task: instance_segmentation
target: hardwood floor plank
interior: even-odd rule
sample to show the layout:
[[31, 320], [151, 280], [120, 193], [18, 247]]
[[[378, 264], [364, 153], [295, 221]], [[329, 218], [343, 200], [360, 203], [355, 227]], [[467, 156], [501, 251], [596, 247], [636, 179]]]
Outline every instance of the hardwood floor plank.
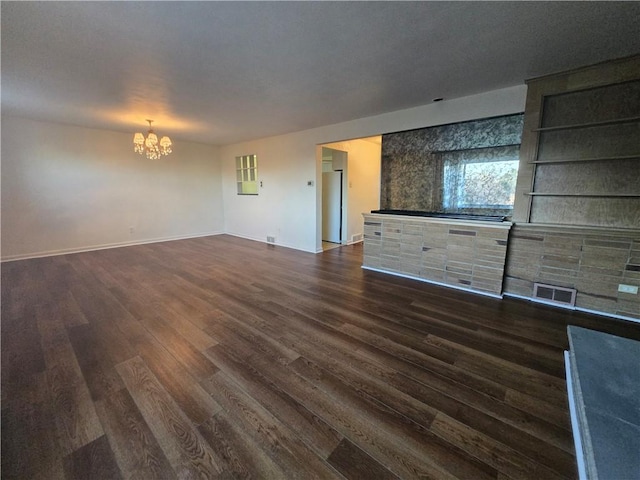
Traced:
[[384, 377], [380, 378], [370, 375], [369, 371], [374, 370], [374, 375], [379, 374], [380, 369], [373, 368], [367, 369], [362, 367], [372, 367], [364, 363], [348, 363], [348, 358], [330, 350], [324, 350], [316, 344], [306, 343], [301, 337], [293, 338], [289, 333], [286, 338], [298, 349], [304, 357], [318, 364], [324, 365], [334, 375], [346, 384], [353, 386], [359, 395], [373, 398], [377, 401], [395, 410], [417, 424], [425, 428], [429, 427], [437, 411], [413, 397], [397, 390], [389, 386]]
[[288, 478], [287, 474], [278, 464], [273, 461], [266, 451], [241, 428], [237, 428], [237, 423], [223, 411], [214, 416], [198, 428], [201, 434], [211, 446], [223, 463], [225, 469], [234, 478], [248, 479], [256, 477], [268, 479]]
[[140, 356], [144, 361], [146, 366], [153, 374], [157, 380], [179, 406], [182, 412], [197, 426], [204, 422], [213, 415], [219, 412], [221, 408], [201, 386], [195, 378], [153, 337], [149, 333], [134, 339], [133, 343]]
[[549, 449], [553, 456], [569, 460], [558, 449], [570, 455], [573, 455], [573, 444], [567, 430], [547, 421], [543, 421], [525, 411], [514, 408], [504, 402], [491, 398], [458, 384], [454, 384], [446, 379], [435, 377], [428, 383], [419, 382], [402, 374], [398, 374], [388, 377], [389, 384], [401, 391], [420, 399], [436, 411], [442, 412], [497, 439], [510, 444], [520, 438], [524, 445], [529, 445], [535, 455], [545, 455], [545, 450]]
[[96, 402], [96, 409], [110, 443], [113, 448], [114, 457], [124, 477], [134, 479], [168, 479], [177, 479], [176, 475], [150, 429], [128, 391], [124, 388]]
[[[497, 321], [492, 321], [493, 315], [484, 316], [478, 315], [478, 311], [496, 309], [494, 304], [500, 300], [483, 298], [482, 300], [470, 302], [459, 297], [453, 298], [444, 287], [433, 287], [438, 291], [438, 295], [426, 293], [434, 298], [436, 304], [448, 304], [448, 308], [436, 307], [437, 315], [428, 315], [426, 320], [416, 313], [416, 301], [411, 298], [407, 302], [399, 301], [400, 307], [404, 308], [403, 315], [398, 315], [397, 307], [386, 300], [389, 295], [382, 291], [364, 292], [369, 300], [364, 301], [356, 295], [351, 302], [368, 315], [368, 321], [375, 321], [378, 326], [385, 327], [385, 322], [394, 324], [396, 328], [405, 328], [426, 334], [444, 332], [447, 337], [494, 354], [502, 354], [505, 358], [516, 359], [522, 362], [525, 366], [533, 363], [561, 376], [557, 368], [557, 354], [554, 358], [556, 363], [546, 362], [542, 359], [522, 353], [525, 345], [535, 351], [544, 349], [545, 345], [534, 342], [537, 338], [535, 334], [525, 342], [508, 330], [514, 321], [505, 321], [504, 316]], [[373, 299], [384, 297], [386, 302], [377, 302]], [[466, 309], [466, 313], [458, 312], [461, 305]]]
[[571, 431], [571, 426], [568, 408], [568, 403], [555, 401], [546, 401], [532, 396], [526, 393], [511, 389], [507, 389], [504, 401], [507, 404], [536, 417], [547, 421], [569, 432]]
[[178, 478], [216, 478], [222, 475], [222, 469], [215, 453], [156, 378], [140, 357], [136, 357], [120, 364], [116, 367], [136, 405], [173, 468]]
[[316, 255], [223, 235], [3, 263], [0, 271], [1, 333], [2, 476], [8, 479], [62, 479], [100, 475], [145, 480], [156, 478], [320, 478], [543, 479], [576, 478], [576, 472], [564, 377], [563, 349], [567, 348], [566, 325], [571, 324], [640, 340], [640, 325], [509, 298], [495, 299], [362, 269], [362, 245], [344, 246]]
[[[566, 387], [564, 379], [564, 372], [561, 378], [527, 367], [463, 345], [430, 334], [425, 341], [426, 342], [437, 345], [441, 348], [454, 350], [458, 352], [457, 364], [464, 362], [476, 364], [480, 363], [493, 372], [487, 378], [502, 379], [498, 382], [505, 385], [513, 388], [523, 383], [530, 394], [534, 390], [540, 393], [542, 398], [566, 399]], [[503, 375], [493, 375], [494, 371], [499, 372]]]
[[385, 340], [381, 341], [364, 330], [358, 327], [348, 325], [341, 329], [361, 341], [366, 346], [360, 346], [358, 350], [364, 355], [376, 361], [380, 361], [394, 368], [419, 381], [425, 376], [424, 370], [428, 372], [425, 374], [430, 376], [431, 372], [448, 377], [455, 381], [468, 386], [480, 392], [501, 400], [506, 393], [506, 388], [497, 382], [472, 372], [468, 372], [457, 365], [452, 365], [427, 356], [414, 357], [417, 363], [405, 358], [398, 358], [393, 351], [389, 351], [385, 348], [380, 348], [375, 344], [389, 344]]
[[399, 480], [399, 477], [392, 473], [379, 463], [352, 443], [345, 439], [343, 439], [328, 458], [328, 462], [332, 465], [346, 478], [350, 480], [363, 479], [392, 480]]
[[[478, 315], [476, 310], [471, 312], [463, 321], [450, 313], [453, 309], [445, 310], [436, 317], [429, 315], [428, 321], [414, 313], [414, 309], [408, 310], [408, 315], [398, 318], [396, 312], [387, 308], [377, 306], [375, 310], [367, 310], [372, 313], [376, 312], [392, 321], [408, 327], [429, 336], [438, 336], [447, 338], [476, 350], [516, 362], [525, 367], [529, 366], [563, 378], [563, 373], [558, 367], [557, 349], [553, 350], [556, 354], [553, 359], [548, 359], [548, 350], [541, 344], [537, 344], [528, 339], [524, 341], [519, 337], [508, 332], [505, 326], [501, 324], [502, 330], [497, 330], [493, 325], [487, 327], [476, 324], [477, 319], [483, 320]], [[524, 347], [528, 348], [537, 355], [527, 354]], [[539, 351], [544, 351], [545, 355], [540, 355]], [[457, 352], [449, 351], [451, 355]]]
[[106, 437], [104, 435], [75, 451], [66, 457], [64, 463], [65, 475], [68, 480], [84, 480], [88, 479], [97, 480], [117, 480], [123, 478], [114, 458], [112, 450]]
[[165, 346], [169, 353], [175, 357], [182, 366], [186, 370], [198, 381], [205, 379], [216, 373], [217, 369], [201, 352], [196, 349], [174, 329], [169, 325], [157, 317], [147, 318], [140, 320], [144, 326], [155, 338], [159, 343]]
[[2, 445], [1, 466], [2, 478], [7, 480], [11, 479], [64, 478], [62, 462], [62, 451], [57, 438], [53, 407], [50, 401], [48, 387], [44, 372], [29, 377], [20, 396], [2, 403], [2, 418], [1, 429]]
[[[34, 314], [27, 317], [17, 317], [11, 320], [2, 320], [1, 333], [1, 386], [3, 399], [14, 397], [23, 389], [33, 375], [43, 372], [46, 367], [44, 355], [41, 346], [41, 340]], [[2, 305], [3, 312], [6, 306]]]
[[159, 295], [155, 290], [148, 285], [144, 288], [140, 285], [140, 281], [145, 278], [142, 274], [136, 272], [135, 276], [131, 275], [126, 276], [118, 285], [110, 287], [108, 290], [111, 294], [130, 315], [138, 320], [150, 316], [159, 315], [169, 311], [160, 303]]
[[456, 361], [456, 366], [466, 371], [468, 371], [504, 386], [518, 390], [541, 399], [567, 403], [567, 396], [566, 387], [560, 379], [536, 372], [526, 368], [516, 368], [490, 358], [485, 358], [483, 362], [478, 362], [477, 360], [469, 358], [461, 358]]
[[89, 323], [118, 328], [125, 334], [132, 328], [135, 327], [135, 322], [130, 322], [133, 318], [113, 295], [104, 286], [101, 281], [93, 276], [91, 272], [84, 272], [81, 278], [82, 282], [74, 283], [70, 288], [73, 296]]
[[[366, 378], [377, 379], [422, 402], [440, 392], [434, 405], [438, 408], [451, 404], [453, 408], [466, 412], [466, 407], [478, 408], [480, 412], [472, 414], [483, 418], [483, 414], [500, 420], [496, 426], [502, 422], [535, 436], [560, 448], [569, 453], [573, 453], [573, 443], [567, 435], [567, 431], [551, 423], [540, 421], [534, 416], [489, 397], [450, 379], [438, 375], [423, 376], [422, 384], [393, 369], [388, 368], [384, 363], [375, 363], [360, 355], [358, 349], [338, 348], [339, 344], [327, 340], [321, 335], [315, 334], [300, 322], [283, 324], [280, 330], [287, 332], [281, 336], [284, 341], [305, 356], [319, 363], [328, 365], [333, 373], [366, 390]], [[345, 367], [353, 370], [353, 374], [345, 378], [343, 371]], [[393, 407], [395, 399], [387, 400], [377, 397], [384, 402]], [[413, 415], [400, 408], [408, 417], [416, 419]], [[461, 402], [466, 405], [456, 407]], [[422, 423], [428, 426], [430, 422]], [[432, 408], [425, 405], [423, 408]]]
[[56, 423], [58, 434], [58, 438], [64, 452], [69, 454], [104, 434], [98, 418], [87, 387], [76, 373], [67, 366], [61, 365], [47, 370], [46, 376], [54, 408], [53, 413]]
[[[435, 412], [442, 411], [490, 436], [508, 444], [516, 443], [533, 458], [544, 461], [548, 458], [551, 465], [564, 465], [564, 468], [573, 468], [573, 445], [566, 431], [546, 422], [540, 422], [531, 416], [508, 407], [504, 403], [496, 405], [496, 401], [480, 395], [469, 389], [465, 390], [461, 385], [454, 385], [454, 389], [437, 390], [411, 380], [395, 371], [372, 365], [360, 357], [353, 356], [349, 357], [338, 352], [323, 352], [323, 347], [317, 344], [302, 346], [304, 340], [296, 338], [296, 346], [303, 355], [329, 368], [332, 373], [348, 384], [357, 385], [359, 391], [363, 391], [395, 409], [414, 421], [428, 427]], [[467, 401], [473, 399], [469, 403], [459, 400], [465, 393]], [[412, 401], [402, 397], [407, 394]], [[428, 412], [426, 419], [421, 412]], [[389, 390], [392, 386], [399, 390]]]
[[426, 463], [424, 458], [402, 447], [395, 436], [391, 437], [379, 429], [380, 424], [367, 417], [361, 410], [343, 401], [338, 401], [321, 390], [285, 366], [277, 366], [271, 359], [256, 355], [238, 345], [234, 345], [234, 350], [238, 352], [268, 379], [288, 392], [293, 398], [327, 423], [331, 425], [342, 435], [348, 438], [388, 468], [403, 478], [426, 478], [437, 479], [454, 478], [450, 474]]
[[450, 439], [451, 443], [462, 445], [470, 454], [492, 466], [502, 473], [512, 478], [529, 479], [535, 480], [540, 479], [553, 480], [571, 478], [573, 476], [564, 476], [522, 455], [516, 450], [499, 442], [493, 440], [473, 429], [451, 419], [451, 418], [439, 413], [432, 425], [431, 429], [441, 437]]
[[307, 446], [322, 458], [326, 458], [338, 444], [342, 437], [338, 432], [291, 397], [276, 384], [267, 379], [251, 365], [245, 362], [234, 354], [235, 350], [232, 346], [236, 343], [225, 338], [225, 343], [209, 349], [206, 353], [212, 360], [246, 392], [257, 401], [281, 422], [293, 430]]
[[[490, 354], [517, 361], [524, 366], [533, 366], [540, 369], [544, 369], [550, 373], [562, 376], [557, 367], [557, 348], [555, 362], [546, 360], [549, 350], [541, 343], [535, 343], [538, 339], [534, 333], [531, 338], [524, 339], [511, 333], [512, 327], [509, 322], [501, 318], [499, 324], [490, 323], [485, 326], [487, 317], [478, 314], [479, 306], [473, 304], [465, 315], [452, 306], [465, 302], [453, 302], [450, 308], [437, 307], [436, 313], [426, 312], [415, 307], [415, 302], [399, 318], [396, 311], [386, 306], [373, 305], [366, 310], [371, 313], [375, 313], [386, 318], [390, 321], [399, 323], [423, 333], [441, 336]], [[541, 357], [537, 355], [528, 355], [524, 353], [525, 345], [535, 352], [544, 351], [545, 355]], [[489, 312], [489, 319], [493, 316]], [[499, 300], [489, 299], [495, 302]]]
[[50, 399], [53, 406], [53, 413], [56, 423], [58, 437], [63, 453], [67, 455], [105, 434], [95, 411], [89, 390], [63, 324], [59, 318], [53, 317], [48, 317], [46, 311], [39, 309], [37, 313], [37, 319], [46, 366], [45, 376], [49, 390]]
[[111, 338], [102, 336], [92, 324], [86, 324], [67, 329], [69, 339], [73, 348], [82, 373], [94, 401], [107, 398], [125, 386], [114, 368], [118, 362], [110, 357], [109, 348]]
[[311, 451], [298, 439], [296, 434], [280, 422], [256, 401], [239, 388], [224, 372], [220, 371], [203, 383], [211, 394], [223, 407], [225, 412], [262, 446], [276, 463], [283, 469], [287, 478], [339, 478], [336, 471]]
[[201, 352], [217, 344], [215, 340], [204, 332], [204, 329], [198, 327], [192, 319], [173, 314], [173, 312], [166, 310], [168, 311], [161, 311], [162, 316], [161, 319], [166, 325], [169, 325], [197, 350]]
[[[501, 335], [510, 334], [536, 343], [535, 333], [540, 333], [549, 337], [544, 340], [550, 340], [555, 343], [562, 338], [552, 329], [548, 329], [538, 323], [532, 323], [528, 320], [540, 317], [540, 312], [526, 307], [515, 308], [511, 305], [503, 305], [501, 300], [487, 297], [462, 297], [451, 292], [444, 288], [430, 292], [427, 296], [412, 300], [410, 310], [417, 315], [425, 315], [476, 330], [483, 328], [492, 331]], [[490, 314], [490, 312], [495, 312], [496, 308], [500, 308], [510, 313], [505, 317], [497, 317]], [[434, 301], [439, 296], [443, 301]], [[470, 318], [474, 321], [469, 323]], [[455, 308], [450, 308], [453, 304]]]
[[286, 364], [299, 357], [299, 353], [274, 339], [267, 334], [263, 333], [260, 329], [242, 321], [227, 315], [223, 317], [222, 321], [208, 327], [206, 331], [211, 333], [217, 339], [225, 335], [224, 329], [232, 329], [238, 335], [243, 337], [246, 341], [251, 343], [255, 349], [262, 352], [271, 357], [279, 363]]
[[19, 318], [29, 316], [33, 313], [31, 309], [33, 303], [30, 298], [29, 294], [32, 290], [30, 283], [29, 270], [29, 266], [23, 262], [10, 262], [4, 263], [0, 269], [0, 300], [2, 306], [3, 320], [12, 324]]
[[89, 324], [88, 322], [70, 291], [66, 291], [57, 297], [52, 307], [55, 309], [55, 314], [61, 318], [63, 323], [66, 327], [70, 327]]
[[359, 395], [356, 391], [357, 387], [353, 387], [342, 382], [331, 373], [303, 357], [291, 363], [291, 368], [301, 376], [335, 399], [339, 399], [354, 410], [360, 411], [370, 424], [377, 426], [392, 443], [399, 446], [405, 452], [410, 451], [423, 460], [422, 464], [426, 467], [431, 468], [441, 476], [465, 477], [479, 479], [495, 477], [495, 471], [456, 448], [454, 443], [447, 444], [431, 433], [430, 429], [410, 421], [408, 418], [374, 399]]

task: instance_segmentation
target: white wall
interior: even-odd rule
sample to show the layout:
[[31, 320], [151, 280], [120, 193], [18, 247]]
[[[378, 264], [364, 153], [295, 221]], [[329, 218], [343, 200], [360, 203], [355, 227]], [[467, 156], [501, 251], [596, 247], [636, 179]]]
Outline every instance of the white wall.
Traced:
[[20, 258], [150, 241], [219, 233], [223, 230], [223, 211], [218, 148], [200, 144], [174, 141], [174, 153], [154, 162], [133, 152], [132, 135], [109, 131], [83, 128], [10, 116], [2, 116], [2, 176], [1, 186], [2, 214], [2, 259]]
[[346, 198], [344, 204], [347, 220], [345, 239], [347, 243], [352, 243], [353, 235], [364, 234], [364, 220], [362, 213], [380, 208], [381, 140], [378, 136], [365, 139], [358, 139], [332, 143], [322, 146], [338, 150], [346, 151], [348, 155], [347, 160]]
[[[290, 134], [221, 147], [176, 141], [173, 155], [158, 161], [151, 161], [133, 153], [129, 134], [36, 121], [12, 116], [2, 116], [2, 260], [224, 232], [261, 241], [274, 235], [277, 244], [311, 252], [321, 251], [321, 144], [373, 136], [386, 133], [524, 111], [526, 86], [522, 85]], [[236, 190], [235, 155], [258, 154], [258, 179], [263, 182], [259, 196], [238, 196]], [[358, 213], [349, 215], [350, 221], [360, 217], [362, 207], [352, 206]], [[350, 224], [349, 231], [359, 228]]]
[[[277, 244], [310, 251], [309, 236], [315, 238], [316, 228], [315, 210], [316, 187], [315, 145], [312, 137], [302, 135], [296, 136], [271, 137], [263, 140], [248, 142], [220, 149], [222, 164], [223, 196], [225, 207], [225, 232], [230, 234], [264, 242], [267, 236], [275, 236]], [[259, 195], [237, 195], [235, 164], [235, 156], [256, 153], [258, 166]], [[312, 181], [314, 185], [307, 185], [307, 181]]]
[[[321, 188], [317, 188], [321, 175], [321, 145], [343, 140], [367, 137], [393, 132], [474, 119], [523, 112], [527, 86], [521, 85], [503, 89], [342, 123], [294, 133], [221, 147], [222, 175], [225, 212], [225, 231], [231, 234], [266, 242], [266, 236], [275, 235], [277, 244], [311, 252], [321, 251]], [[235, 184], [235, 155], [258, 154], [258, 174], [263, 183], [258, 196], [237, 196]], [[307, 186], [307, 181], [314, 181], [314, 186]]]

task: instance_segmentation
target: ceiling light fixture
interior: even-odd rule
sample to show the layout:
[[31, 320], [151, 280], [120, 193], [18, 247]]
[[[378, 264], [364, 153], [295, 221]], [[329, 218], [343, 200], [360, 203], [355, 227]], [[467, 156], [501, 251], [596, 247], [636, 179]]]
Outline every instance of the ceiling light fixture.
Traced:
[[168, 155], [173, 152], [171, 148], [172, 142], [168, 136], [163, 136], [158, 143], [158, 138], [152, 128], [152, 124], [153, 120], [147, 119], [146, 120], [149, 124], [149, 130], [146, 139], [142, 133], [136, 133], [133, 140], [135, 152], [141, 155], [144, 153], [148, 159], [155, 160], [164, 155]]

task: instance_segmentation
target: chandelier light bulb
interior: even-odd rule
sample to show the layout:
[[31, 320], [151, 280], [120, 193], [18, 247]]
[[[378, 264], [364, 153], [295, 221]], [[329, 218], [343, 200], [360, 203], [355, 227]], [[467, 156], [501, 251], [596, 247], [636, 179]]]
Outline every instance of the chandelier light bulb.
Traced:
[[157, 137], [152, 128], [152, 120], [147, 119], [149, 126], [146, 139], [142, 133], [136, 133], [133, 138], [134, 148], [134, 152], [141, 155], [144, 154], [149, 160], [155, 160], [172, 153], [172, 142], [168, 136], [163, 136], [159, 142]]
[[167, 155], [171, 153], [172, 153], [172, 143], [169, 137], [165, 136], [163, 136], [160, 141], [160, 150], [163, 155]]

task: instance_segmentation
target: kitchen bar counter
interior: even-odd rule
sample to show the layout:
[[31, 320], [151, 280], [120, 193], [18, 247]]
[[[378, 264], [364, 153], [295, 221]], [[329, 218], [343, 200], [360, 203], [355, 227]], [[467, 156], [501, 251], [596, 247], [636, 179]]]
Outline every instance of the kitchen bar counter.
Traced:
[[469, 219], [364, 213], [364, 247], [363, 268], [402, 276], [493, 296], [501, 296], [508, 237], [511, 226], [511, 222], [482, 221]]

